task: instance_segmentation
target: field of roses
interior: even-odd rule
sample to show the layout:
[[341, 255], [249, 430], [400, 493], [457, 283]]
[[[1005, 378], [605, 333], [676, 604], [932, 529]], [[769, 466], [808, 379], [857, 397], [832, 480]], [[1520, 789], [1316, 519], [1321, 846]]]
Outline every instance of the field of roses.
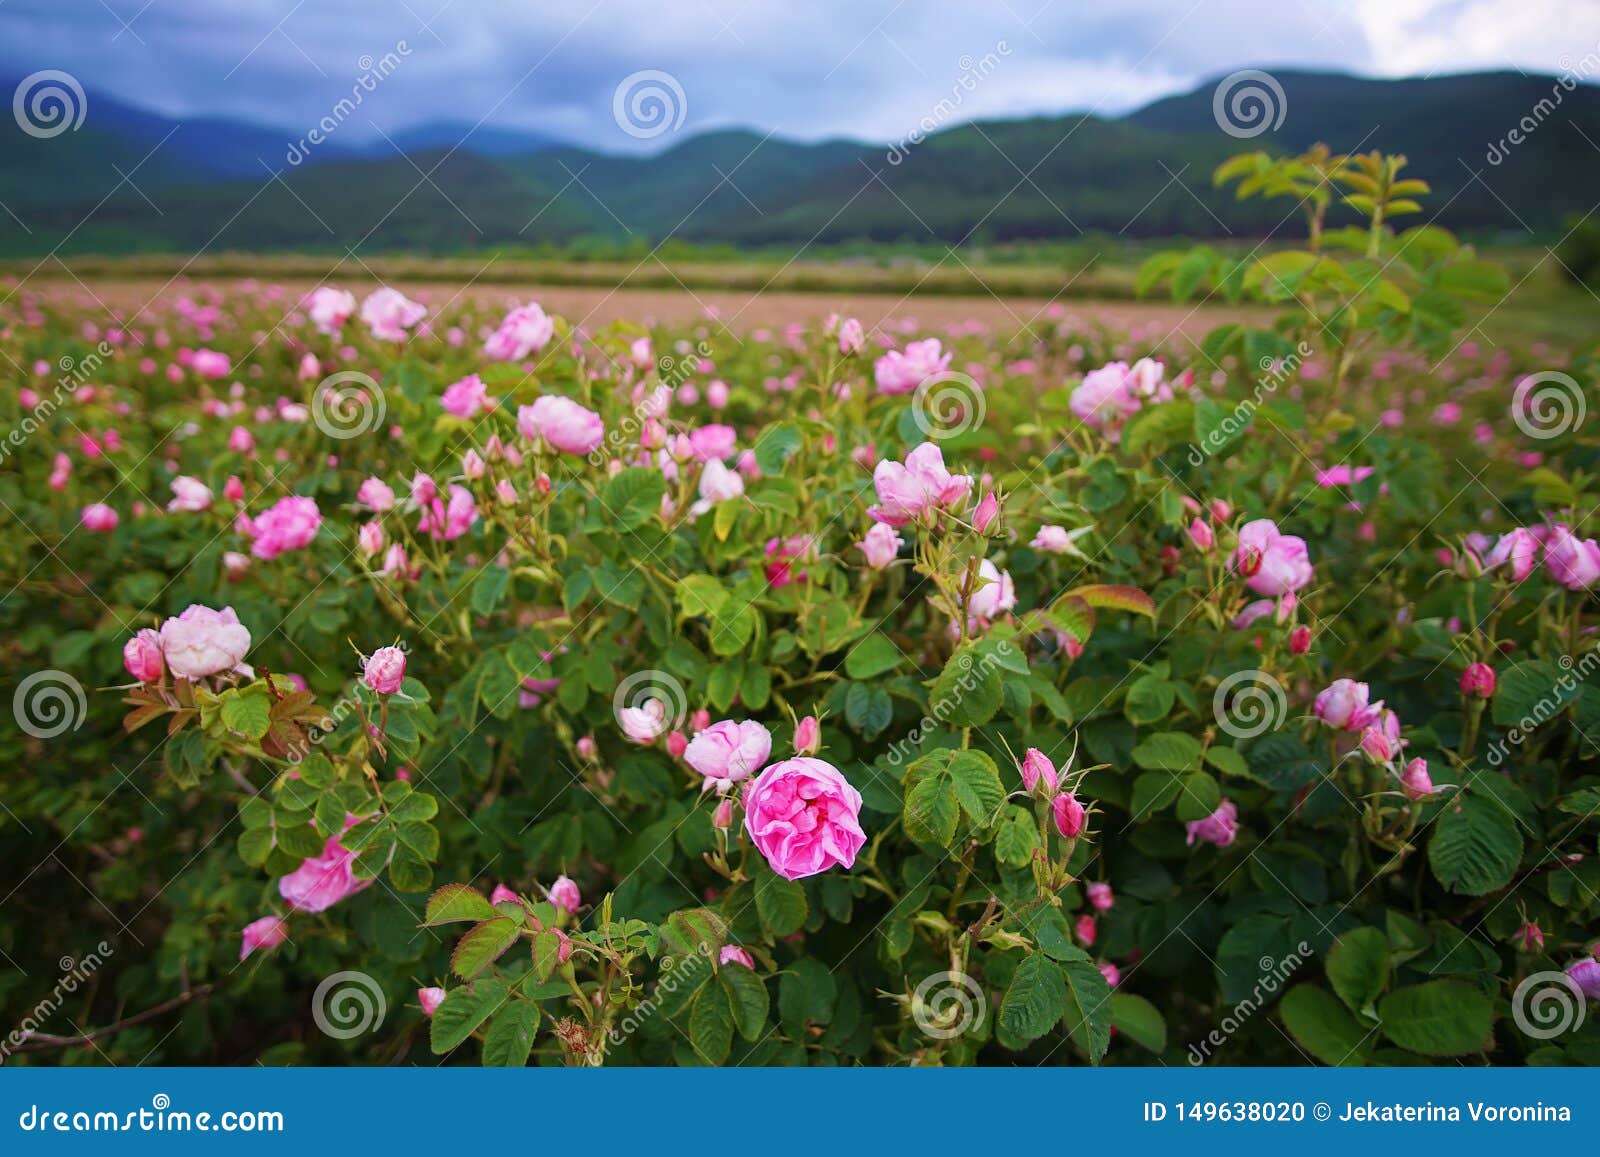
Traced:
[[1246, 196], [1292, 197], [1305, 217], [1305, 239], [1241, 257], [1199, 248], [1161, 254], [1141, 271], [1142, 289], [1180, 301], [1274, 306], [1273, 324], [1223, 323], [1196, 346], [1158, 332], [1114, 333], [1056, 305], [1006, 333], [977, 322], [934, 333], [906, 320], [871, 330], [826, 308], [779, 331], [582, 324], [523, 299], [500, 308], [385, 289], [188, 286], [122, 318], [8, 287], [0, 306], [0, 562], [5, 694], [16, 725], [0, 730], [0, 1051], [8, 1064], [900, 1065], [1589, 1063], [1600, 1059], [1600, 992], [1600, 653], [1596, 653], [1596, 345], [1491, 347], [1467, 325], [1509, 289], [1499, 268], [1418, 215], [1429, 190], [1394, 157], [1240, 157], [1216, 174]]

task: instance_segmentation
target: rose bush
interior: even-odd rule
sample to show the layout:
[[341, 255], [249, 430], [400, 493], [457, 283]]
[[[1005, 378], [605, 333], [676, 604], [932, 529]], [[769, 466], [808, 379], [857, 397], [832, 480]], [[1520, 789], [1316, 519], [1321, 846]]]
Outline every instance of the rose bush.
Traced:
[[[16, 367], [0, 483], [6, 653], [18, 729], [4, 738], [2, 979], [16, 1061], [639, 1063], [1407, 1063], [1440, 1056], [1529, 1064], [1596, 1060], [1600, 1035], [1577, 1014], [1596, 992], [1600, 699], [1595, 648], [1594, 442], [1578, 421], [1551, 433], [1527, 374], [1555, 375], [1592, 399], [1594, 349], [1486, 351], [1460, 334], [1464, 300], [1503, 293], [1503, 275], [1438, 228], [1391, 226], [1427, 190], [1386, 157], [1242, 158], [1219, 175], [1307, 204], [1308, 246], [1241, 258], [1204, 249], [1154, 259], [1141, 283], [1285, 307], [1275, 325], [1224, 324], [1195, 349], [1158, 333], [1110, 334], [1053, 306], [1015, 337], [800, 320], [784, 334], [575, 326], [530, 304], [505, 312], [325, 287], [301, 301], [271, 286], [198, 294], [118, 323], [10, 293], [0, 345]], [[104, 940], [108, 964], [45, 1013], [36, 1003], [59, 966]], [[354, 1032], [330, 1025], [324, 979], [362, 976], [370, 1014]], [[1530, 1033], [1528, 982], [1542, 976], [1575, 1011], [1561, 1035]], [[1328, 228], [1330, 181], [1369, 226]]]

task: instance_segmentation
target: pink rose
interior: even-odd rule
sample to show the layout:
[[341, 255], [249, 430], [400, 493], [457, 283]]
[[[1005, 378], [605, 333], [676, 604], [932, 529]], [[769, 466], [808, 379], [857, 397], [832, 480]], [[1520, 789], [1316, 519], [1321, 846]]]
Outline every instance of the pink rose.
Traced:
[[477, 374], [471, 374], [447, 386], [441, 397], [441, 406], [448, 413], [458, 418], [469, 419], [494, 407], [494, 400], [487, 395], [487, 387]]
[[860, 353], [865, 346], [865, 335], [861, 322], [854, 318], [847, 318], [841, 323], [838, 333], [838, 349], [841, 354], [848, 356]]
[[1072, 549], [1071, 537], [1064, 527], [1053, 525], [1043, 525], [1038, 531], [1029, 544], [1033, 549], [1051, 553], [1064, 554]]
[[1058, 789], [1058, 778], [1057, 771], [1053, 763], [1043, 752], [1036, 748], [1028, 748], [1020, 765], [1020, 772], [1024, 789], [1031, 794], [1037, 792], [1042, 783], [1043, 794], [1048, 797], [1054, 796]]
[[405, 653], [398, 646], [386, 646], [377, 650], [365, 659], [363, 665], [363, 680], [370, 689], [380, 694], [393, 694], [399, 691], [403, 681], [407, 661]]
[[903, 538], [895, 532], [895, 528], [885, 523], [875, 522], [868, 530], [863, 540], [856, 544], [866, 557], [867, 565], [873, 569], [882, 569], [894, 562], [904, 544]]
[[1484, 569], [1494, 569], [1510, 562], [1514, 581], [1522, 582], [1530, 576], [1536, 564], [1540, 544], [1537, 535], [1525, 528], [1516, 528], [1500, 537], [1483, 561]]
[[303, 548], [313, 540], [320, 526], [322, 519], [315, 500], [308, 497], [291, 496], [282, 498], [249, 525], [249, 531], [254, 539], [250, 552], [259, 559], [272, 559], [287, 550]]
[[153, 628], [143, 628], [125, 644], [123, 655], [124, 665], [129, 674], [141, 683], [150, 683], [160, 680], [165, 668], [161, 638]]
[[161, 647], [167, 665], [177, 677], [194, 680], [223, 672], [243, 669], [243, 659], [251, 644], [250, 631], [242, 625], [230, 606], [220, 611], [195, 603], [175, 618], [168, 618], [160, 628]]
[[283, 916], [269, 915], [260, 918], [245, 926], [242, 931], [241, 948], [239, 958], [241, 962], [247, 958], [257, 949], [268, 950], [283, 942], [287, 937], [287, 922]]
[[82, 524], [86, 530], [97, 533], [107, 533], [115, 529], [119, 522], [119, 517], [113, 508], [103, 503], [93, 503], [83, 508], [80, 516]]
[[558, 909], [565, 911], [570, 915], [576, 914], [582, 902], [580, 890], [574, 882], [563, 874], [549, 887], [549, 901]]
[[818, 719], [814, 716], [808, 715], [799, 720], [794, 731], [793, 743], [796, 755], [807, 756], [816, 754], [821, 748], [820, 726]]
[[995, 523], [1000, 511], [999, 501], [993, 491], [989, 491], [984, 494], [973, 514], [973, 527], [979, 534], [987, 534], [991, 526]]
[[521, 361], [546, 347], [554, 334], [554, 322], [537, 303], [514, 308], [505, 317], [496, 331], [485, 343], [485, 354], [492, 359], [499, 361]]
[[1230, 799], [1223, 799], [1214, 813], [1204, 819], [1187, 822], [1187, 844], [1191, 846], [1198, 840], [1210, 842], [1220, 848], [1229, 847], [1237, 836], [1237, 807]]
[[690, 766], [704, 776], [706, 788], [715, 787], [719, 793], [725, 793], [731, 785], [759, 771], [766, 763], [771, 751], [772, 741], [770, 732], [760, 723], [748, 720], [741, 722], [723, 720], [701, 731], [688, 742], [683, 757]]
[[937, 337], [907, 344], [904, 351], [890, 350], [876, 361], [874, 367], [877, 389], [882, 394], [895, 395], [913, 392], [924, 380], [946, 371], [953, 355], [943, 350]]
[[1545, 563], [1553, 579], [1570, 590], [1580, 590], [1590, 586], [1600, 579], [1600, 544], [1593, 539], [1580, 540], [1564, 525], [1553, 526], [1545, 540]]
[[532, 404], [518, 410], [518, 425], [523, 435], [531, 440], [541, 438], [556, 450], [577, 455], [586, 455], [600, 446], [604, 436], [604, 425], [598, 414], [565, 397], [545, 394]]
[[1313, 714], [1330, 727], [1343, 730], [1359, 730], [1376, 718], [1382, 702], [1369, 708], [1368, 700], [1370, 692], [1367, 684], [1341, 677], [1319, 694], [1314, 701]]
[[1496, 674], [1493, 668], [1483, 662], [1472, 662], [1464, 671], [1460, 680], [1460, 688], [1463, 694], [1469, 697], [1488, 699], [1494, 694], [1497, 682]]
[[391, 341], [403, 341], [408, 336], [407, 332], [427, 314], [427, 307], [410, 300], [397, 290], [386, 287], [375, 291], [366, 298], [361, 307], [360, 316], [376, 339]]
[[1082, 833], [1086, 824], [1087, 815], [1082, 805], [1070, 791], [1063, 791], [1053, 797], [1051, 801], [1052, 816], [1057, 830], [1063, 838], [1074, 839]]
[[1069, 408], [1084, 424], [1106, 433], [1111, 440], [1119, 441], [1121, 427], [1128, 417], [1143, 406], [1134, 388], [1135, 383], [1125, 362], [1112, 362], [1087, 374], [1080, 385], [1075, 388], [1069, 399]]
[[719, 956], [719, 964], [725, 966], [729, 964], [739, 964], [754, 971], [755, 965], [754, 960], [746, 950], [736, 945], [726, 945], [721, 948]]
[[775, 872], [790, 881], [817, 874], [837, 865], [849, 869], [866, 838], [858, 820], [863, 798], [834, 766], [815, 758], [798, 757], [768, 766], [752, 783], [745, 794], [745, 826], [753, 842]]
[[520, 904], [517, 893], [503, 884], [497, 883], [490, 896], [490, 903], [496, 905], [504, 903]]
[[418, 533], [425, 533], [439, 541], [452, 541], [464, 535], [478, 519], [479, 515], [471, 492], [457, 484], [450, 484], [448, 505], [436, 496], [422, 505], [418, 522]]
[[1233, 557], [1235, 569], [1248, 574], [1248, 585], [1255, 593], [1271, 596], [1279, 596], [1302, 588], [1312, 580], [1313, 572], [1306, 543], [1300, 537], [1283, 535], [1271, 520], [1260, 519], [1245, 524], [1238, 532], [1238, 547]]
[[445, 989], [438, 987], [426, 987], [417, 989], [418, 1002], [424, 1016], [431, 1017], [446, 998], [447, 994]]
[[1114, 906], [1114, 893], [1110, 884], [1102, 882], [1094, 882], [1088, 884], [1085, 889], [1087, 898], [1092, 907], [1098, 911], [1108, 911]]
[[211, 490], [196, 478], [181, 474], [172, 480], [171, 487], [175, 497], [167, 506], [168, 511], [193, 513], [206, 510], [211, 505], [213, 498]]
[[1203, 553], [1209, 552], [1214, 544], [1214, 534], [1209, 524], [1197, 517], [1192, 522], [1187, 531], [1188, 537], [1197, 550]]
[[395, 504], [395, 494], [391, 487], [377, 477], [368, 477], [360, 485], [357, 491], [357, 502], [375, 513], [383, 513], [393, 508]]
[[324, 286], [313, 291], [307, 301], [308, 313], [316, 329], [324, 335], [336, 336], [356, 309], [356, 299], [351, 292]]
[[[371, 885], [374, 879], [358, 879], [353, 872], [353, 863], [358, 853], [341, 846], [340, 835], [328, 837], [321, 854], [304, 860], [299, 868], [278, 880], [280, 895], [292, 908], [309, 913], [321, 912]], [[354, 817], [348, 817], [345, 825], [348, 830]]]
[[627, 739], [636, 744], [650, 745], [667, 730], [666, 705], [661, 699], [651, 698], [641, 704], [620, 709], [617, 713], [617, 719]]
[[1402, 788], [1407, 797], [1414, 800], [1422, 799], [1432, 795], [1435, 790], [1429, 775], [1427, 762], [1421, 756], [1413, 759], [1407, 764], [1400, 777]]
[[935, 443], [926, 441], [911, 451], [903, 464], [891, 461], [879, 462], [872, 477], [880, 505], [867, 511], [874, 520], [891, 526], [900, 527], [939, 510], [948, 510], [964, 502], [973, 482], [969, 475], [951, 475], [945, 466], [941, 448]]
[[726, 459], [736, 452], [737, 432], [730, 426], [719, 424], [710, 424], [694, 429], [688, 436], [691, 449], [695, 459], [703, 463], [716, 459]]
[[1008, 573], [999, 571], [992, 561], [985, 559], [979, 564], [978, 579], [979, 584], [969, 597], [967, 607], [969, 614], [981, 620], [990, 620], [1016, 606], [1016, 595], [1013, 581]]
[[698, 492], [702, 502], [709, 506], [741, 497], [745, 492], [744, 480], [736, 471], [730, 470], [718, 459], [712, 459], [704, 465], [698, 487]]
[[1097, 929], [1096, 922], [1093, 916], [1089, 914], [1083, 914], [1076, 919], [1074, 926], [1074, 933], [1077, 940], [1086, 947], [1091, 946], [1096, 938]]
[[1591, 956], [1574, 962], [1565, 970], [1567, 975], [1579, 988], [1587, 999], [1600, 1001], [1600, 961]]

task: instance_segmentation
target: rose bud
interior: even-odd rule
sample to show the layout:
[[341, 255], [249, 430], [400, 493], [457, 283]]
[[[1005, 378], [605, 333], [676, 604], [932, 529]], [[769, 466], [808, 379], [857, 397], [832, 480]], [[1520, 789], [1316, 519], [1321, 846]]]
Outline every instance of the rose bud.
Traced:
[[1086, 813], [1083, 807], [1071, 792], [1061, 792], [1052, 799], [1051, 804], [1053, 818], [1058, 832], [1065, 838], [1072, 839], [1081, 834], [1084, 829], [1086, 821]]
[[1537, 923], [1531, 921], [1524, 924], [1516, 933], [1514, 939], [1520, 951], [1527, 954], [1535, 954], [1543, 951], [1545, 940], [1544, 934]]
[[124, 665], [130, 675], [141, 683], [155, 682], [163, 676], [165, 665], [160, 637], [153, 628], [143, 628], [126, 643], [123, 652]]
[[1114, 894], [1110, 884], [1102, 882], [1087, 883], [1085, 890], [1087, 898], [1091, 906], [1098, 911], [1105, 911], [1111, 909], [1114, 905]]
[[666, 749], [673, 758], [681, 758], [688, 747], [689, 742], [682, 732], [674, 731], [668, 734], [666, 742]]
[[796, 755], [808, 756], [816, 754], [821, 748], [819, 723], [815, 716], [808, 715], [799, 720], [796, 726], [793, 741]]
[[1408, 763], [1401, 775], [1401, 785], [1407, 797], [1414, 800], [1420, 800], [1433, 794], [1434, 788], [1429, 775], [1427, 761], [1421, 757], [1416, 757]]
[[1313, 636], [1311, 628], [1305, 625], [1301, 625], [1294, 628], [1290, 635], [1290, 649], [1292, 654], [1303, 655], [1309, 651]]
[[242, 931], [241, 949], [239, 958], [241, 962], [258, 949], [266, 950], [275, 947], [287, 938], [287, 923], [284, 917], [275, 915], [268, 915], [251, 922]]
[[1096, 923], [1093, 915], [1085, 914], [1077, 918], [1074, 927], [1074, 933], [1079, 942], [1087, 947], [1093, 944], [1096, 937]]
[[995, 523], [999, 514], [999, 503], [993, 491], [988, 491], [984, 495], [975, 510], [973, 517], [974, 529], [981, 534], [986, 534]]
[[1201, 552], [1207, 552], [1211, 550], [1215, 541], [1213, 532], [1210, 526], [1199, 518], [1195, 518], [1186, 531], [1192, 544]]
[[581, 905], [581, 894], [576, 884], [568, 876], [562, 875], [549, 887], [549, 901], [557, 908], [565, 911], [569, 914], [575, 914]]
[[713, 826], [719, 830], [725, 831], [733, 825], [733, 806], [731, 798], [724, 796], [720, 800], [713, 816]]
[[365, 659], [363, 666], [363, 680], [370, 689], [380, 694], [392, 694], [399, 691], [403, 681], [406, 665], [406, 655], [398, 646], [387, 646], [379, 649]]
[[439, 987], [428, 987], [418, 989], [417, 993], [418, 1001], [424, 1016], [431, 1017], [446, 998], [446, 990]]
[[1483, 662], [1472, 662], [1461, 675], [1460, 688], [1464, 696], [1488, 699], [1494, 694], [1497, 683], [1497, 677], [1493, 668]]
[[1020, 765], [1021, 778], [1025, 789], [1031, 794], [1038, 793], [1041, 783], [1043, 786], [1043, 795], [1047, 797], [1054, 796], [1058, 788], [1058, 774], [1053, 764], [1038, 748], [1028, 748]]
[[719, 956], [719, 964], [725, 966], [731, 964], [739, 964], [754, 971], [755, 964], [753, 959], [747, 951], [737, 945], [726, 945], [721, 948]]

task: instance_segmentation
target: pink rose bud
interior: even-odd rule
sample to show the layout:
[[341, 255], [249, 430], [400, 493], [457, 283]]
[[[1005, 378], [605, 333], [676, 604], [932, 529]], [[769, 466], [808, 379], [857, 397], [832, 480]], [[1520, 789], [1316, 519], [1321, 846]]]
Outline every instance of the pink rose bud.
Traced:
[[392, 694], [399, 691], [403, 681], [406, 665], [406, 654], [397, 646], [387, 646], [379, 649], [365, 659], [363, 667], [363, 680], [370, 689], [381, 694]]
[[726, 831], [733, 825], [733, 806], [731, 798], [724, 796], [719, 802], [713, 816], [713, 826], [719, 830]]
[[515, 892], [502, 884], [497, 884], [491, 893], [490, 900], [491, 904], [510, 903], [520, 903], [519, 898]]
[[973, 524], [978, 533], [986, 534], [996, 521], [999, 513], [999, 503], [993, 491], [989, 491], [984, 494], [975, 510], [973, 517]]
[[97, 533], [107, 533], [115, 529], [119, 521], [119, 517], [113, 508], [103, 503], [93, 503], [83, 508], [80, 517], [82, 525], [86, 530]]
[[125, 644], [123, 655], [124, 664], [129, 674], [141, 683], [157, 682], [162, 676], [165, 666], [160, 636], [153, 628], [143, 628]]
[[694, 712], [691, 718], [691, 730], [697, 733], [705, 730], [711, 726], [711, 719], [709, 711], [705, 709], [701, 709]]
[[1116, 965], [1110, 962], [1101, 962], [1098, 966], [1109, 987], [1116, 987], [1120, 982], [1121, 976], [1120, 971]]
[[586, 760], [593, 760], [597, 754], [597, 744], [593, 737], [586, 735], [577, 740], [576, 747], [578, 754]]
[[358, 531], [358, 546], [363, 553], [369, 555], [376, 555], [384, 549], [385, 541], [382, 526], [377, 520], [371, 520], [361, 525]]
[[514, 505], [518, 500], [518, 496], [514, 486], [509, 479], [500, 479], [496, 485], [496, 494], [502, 504], [507, 505]]
[[1186, 531], [1192, 544], [1201, 552], [1207, 552], [1211, 550], [1215, 541], [1213, 532], [1210, 526], [1200, 518], [1195, 518]]
[[1433, 794], [1434, 788], [1429, 775], [1427, 761], [1420, 756], [1411, 760], [1406, 766], [1400, 777], [1403, 790], [1407, 797], [1414, 800], [1423, 799]]
[[1028, 748], [1021, 763], [1020, 770], [1024, 788], [1031, 794], [1042, 794], [1047, 797], [1054, 796], [1058, 787], [1058, 778], [1056, 769], [1051, 761], [1038, 748]]
[[1084, 831], [1086, 819], [1085, 809], [1071, 792], [1061, 792], [1052, 799], [1051, 804], [1052, 813], [1056, 828], [1063, 838], [1074, 839]]
[[1096, 935], [1096, 923], [1093, 915], [1085, 914], [1077, 918], [1074, 927], [1074, 933], [1079, 942], [1085, 946], [1093, 945]]
[[796, 755], [808, 756], [816, 754], [821, 748], [819, 723], [815, 716], [808, 715], [800, 720], [796, 727], [793, 740]]
[[431, 1017], [446, 998], [446, 990], [439, 987], [426, 987], [417, 990], [418, 1001], [424, 1016]]
[[1290, 635], [1290, 644], [1291, 654], [1302, 655], [1309, 651], [1313, 636], [1311, 628], [1305, 625], [1301, 625], [1294, 628]]
[[1110, 884], [1102, 882], [1096, 882], [1086, 885], [1085, 891], [1090, 904], [1098, 911], [1108, 911], [1114, 906], [1114, 894]]
[[1538, 924], [1530, 921], [1524, 924], [1515, 935], [1515, 941], [1520, 952], [1528, 954], [1535, 954], [1543, 951], [1545, 942], [1544, 934]]
[[260, 918], [245, 926], [242, 932], [241, 949], [239, 958], [241, 962], [247, 958], [257, 949], [268, 950], [283, 942], [287, 937], [287, 923], [283, 916], [269, 915]]
[[581, 894], [577, 886], [570, 878], [562, 875], [549, 887], [549, 901], [556, 907], [573, 916], [581, 905]]
[[681, 731], [673, 731], [667, 735], [666, 746], [668, 754], [674, 758], [682, 757], [689, 746], [689, 740]]
[[1231, 504], [1221, 498], [1212, 500], [1209, 504], [1209, 508], [1212, 518], [1220, 523], [1225, 523], [1231, 518], [1233, 511]]
[[720, 949], [719, 964], [725, 966], [731, 964], [739, 964], [754, 971], [754, 960], [746, 950], [736, 945], [725, 945]]
[[1497, 677], [1493, 668], [1483, 662], [1472, 662], [1461, 675], [1460, 688], [1463, 694], [1469, 697], [1488, 699], [1494, 694], [1497, 683]]
[[226, 500], [236, 503], [244, 501], [245, 491], [242, 481], [236, 476], [230, 475], [224, 484], [223, 493]]

